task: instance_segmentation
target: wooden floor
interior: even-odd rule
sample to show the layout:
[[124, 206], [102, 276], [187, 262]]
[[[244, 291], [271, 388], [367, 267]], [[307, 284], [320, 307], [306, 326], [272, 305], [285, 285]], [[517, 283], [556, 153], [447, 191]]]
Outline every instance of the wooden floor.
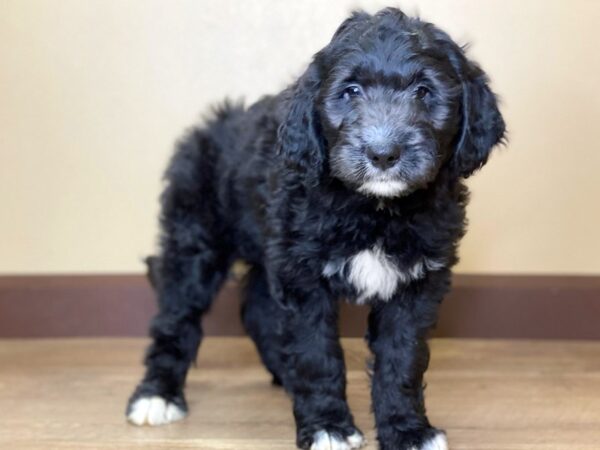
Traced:
[[[0, 340], [0, 449], [137, 449], [181, 449], [274, 450], [294, 448], [294, 432], [289, 400], [281, 390], [272, 387], [249, 341], [239, 338], [214, 338], [206, 340], [201, 350], [198, 367], [190, 373], [186, 394], [192, 413], [182, 422], [158, 428], [139, 428], [126, 423], [124, 417], [125, 401], [143, 371], [139, 363], [146, 341], [137, 339], [55, 340]], [[437, 340], [432, 343], [432, 363], [428, 374], [427, 402], [432, 422], [447, 431], [452, 450], [538, 450], [561, 449], [600, 450], [600, 342], [548, 342], [449, 340]], [[361, 340], [346, 340], [344, 344], [349, 372], [349, 398], [357, 423], [367, 435], [370, 449], [376, 449], [369, 407], [368, 381], [363, 368], [367, 352]]]

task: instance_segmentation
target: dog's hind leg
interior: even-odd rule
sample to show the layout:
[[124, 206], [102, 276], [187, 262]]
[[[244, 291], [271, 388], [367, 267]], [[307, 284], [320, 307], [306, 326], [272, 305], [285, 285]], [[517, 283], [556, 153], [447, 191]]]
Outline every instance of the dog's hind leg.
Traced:
[[183, 418], [187, 411], [183, 390], [188, 368], [195, 358], [202, 335], [200, 320], [203, 313], [207, 311], [230, 266], [232, 250], [227, 243], [227, 227], [218, 214], [211, 167], [211, 142], [198, 130], [181, 143], [166, 175], [168, 185], [162, 197], [161, 227], [162, 231], [160, 256], [149, 260], [149, 275], [158, 295], [159, 311], [151, 325], [150, 332], [152, 341], [145, 358], [146, 374], [129, 400], [126, 413], [129, 421], [135, 424], [159, 425]]
[[255, 266], [251, 268], [245, 279], [244, 294], [244, 300], [242, 306], [242, 319], [245, 329], [253, 340], [264, 364], [273, 377], [272, 382], [276, 385], [282, 385], [282, 378], [284, 371], [282, 357], [282, 335], [285, 316], [285, 312], [279, 304], [271, 297], [265, 272], [263, 268]]

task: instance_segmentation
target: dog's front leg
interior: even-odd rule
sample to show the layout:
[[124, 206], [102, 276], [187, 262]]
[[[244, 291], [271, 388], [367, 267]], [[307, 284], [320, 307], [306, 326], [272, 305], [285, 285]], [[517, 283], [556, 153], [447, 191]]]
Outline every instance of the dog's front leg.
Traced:
[[408, 286], [395, 297], [387, 302], [381, 301], [373, 305], [369, 319], [368, 342], [374, 357], [372, 384], [372, 399], [380, 450], [448, 450], [447, 441], [444, 433], [431, 426], [426, 416], [423, 393], [423, 375], [429, 363], [429, 351], [426, 339], [429, 329], [435, 324], [439, 304], [447, 288], [448, 275], [443, 273], [435, 273], [426, 280]]
[[339, 340], [337, 320], [338, 302], [324, 290], [317, 289], [301, 294], [289, 312], [285, 323], [284, 352], [286, 372], [283, 378], [284, 386], [293, 397], [293, 406], [297, 429], [297, 446], [303, 449], [320, 450], [347, 450], [360, 447], [363, 442], [362, 434], [355, 426], [346, 399], [346, 383], [343, 353]]

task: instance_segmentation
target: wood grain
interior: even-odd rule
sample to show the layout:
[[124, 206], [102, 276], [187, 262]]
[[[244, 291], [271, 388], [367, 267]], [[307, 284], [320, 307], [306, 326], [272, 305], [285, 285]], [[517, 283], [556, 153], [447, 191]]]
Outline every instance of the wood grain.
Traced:
[[[294, 449], [294, 427], [289, 400], [282, 391], [269, 385], [269, 378], [259, 363], [251, 343], [246, 338], [208, 338], [200, 351], [198, 367], [190, 372], [186, 391], [192, 414], [182, 422], [158, 428], [130, 426], [124, 420], [124, 402], [142, 373], [140, 361], [147, 341], [140, 339], [104, 339], [0, 340], [0, 449], [138, 449], [273, 450]], [[447, 430], [451, 448], [455, 450], [554, 450], [562, 449], [595, 450], [600, 449], [600, 343], [548, 341], [500, 341], [441, 339], [432, 341], [432, 364], [427, 376], [427, 399], [431, 422]], [[375, 449], [369, 403], [368, 379], [363, 369], [367, 352], [361, 339], [345, 339], [344, 345], [348, 367], [349, 399], [358, 424], [366, 432], [370, 449]]]

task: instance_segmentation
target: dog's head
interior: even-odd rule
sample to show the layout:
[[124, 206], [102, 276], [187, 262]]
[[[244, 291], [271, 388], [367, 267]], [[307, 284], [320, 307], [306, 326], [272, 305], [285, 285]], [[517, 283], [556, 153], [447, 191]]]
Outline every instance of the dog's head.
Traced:
[[488, 79], [479, 66], [467, 59], [462, 48], [452, 41], [448, 35], [430, 24], [407, 16], [397, 9], [389, 8], [372, 15], [357, 11], [340, 26], [329, 45], [317, 54], [312, 63], [291, 91], [290, 110], [279, 131], [279, 151], [290, 165], [315, 181], [325, 173], [341, 180], [348, 186], [367, 195], [390, 197], [405, 195], [432, 182], [444, 166], [456, 177], [467, 177], [485, 163], [492, 148], [503, 139], [505, 128], [495, 97], [488, 85]]

